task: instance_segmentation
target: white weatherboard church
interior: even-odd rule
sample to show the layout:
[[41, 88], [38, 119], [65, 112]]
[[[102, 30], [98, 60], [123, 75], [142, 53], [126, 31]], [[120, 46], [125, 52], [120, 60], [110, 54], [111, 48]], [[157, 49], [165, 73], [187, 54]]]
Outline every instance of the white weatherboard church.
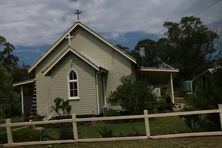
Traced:
[[[172, 103], [174, 103], [173, 77], [180, 71], [169, 66], [163, 68], [139, 67], [135, 59], [120, 49], [115, 46], [81, 22], [77, 21], [74, 25], [69, 28], [37, 61], [29, 68], [28, 72], [35, 72], [35, 78], [31, 80], [15, 83], [14, 86], [21, 88], [22, 111], [26, 113], [36, 109], [37, 114], [45, 116], [50, 113], [51, 106], [54, 106], [54, 99], [58, 97], [69, 100], [72, 107], [71, 113], [75, 113], [78, 115], [88, 115], [92, 114], [97, 115], [103, 112], [103, 109], [109, 106], [107, 99], [111, 92], [115, 90], [120, 83], [120, 78], [125, 75], [131, 75], [137, 79], [139, 77], [147, 77], [165, 86], [168, 93], [171, 98]], [[24, 92], [27, 86], [33, 88], [32, 96], [27, 96]]]

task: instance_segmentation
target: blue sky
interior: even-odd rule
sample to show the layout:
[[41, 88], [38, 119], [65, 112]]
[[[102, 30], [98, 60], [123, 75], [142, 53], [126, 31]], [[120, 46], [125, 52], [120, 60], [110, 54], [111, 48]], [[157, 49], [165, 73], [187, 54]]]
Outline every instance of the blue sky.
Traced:
[[[75, 22], [76, 18], [74, 11], [79, 8], [83, 13], [81, 15], [81, 21], [100, 34], [115, 44], [121, 44], [130, 48], [133, 49], [138, 40], [148, 38], [156, 40], [163, 35], [164, 29], [162, 26], [165, 21], [179, 21], [181, 17], [197, 14], [196, 16], [200, 17], [205, 24], [215, 27], [220, 30], [222, 26], [222, 0], [218, 2], [215, 0], [46, 0], [0, 0], [0, 35], [2, 35], [16, 47], [15, 54], [19, 57], [21, 61], [27, 64], [31, 64], [52, 44]], [[216, 2], [216, 4], [211, 5]]]

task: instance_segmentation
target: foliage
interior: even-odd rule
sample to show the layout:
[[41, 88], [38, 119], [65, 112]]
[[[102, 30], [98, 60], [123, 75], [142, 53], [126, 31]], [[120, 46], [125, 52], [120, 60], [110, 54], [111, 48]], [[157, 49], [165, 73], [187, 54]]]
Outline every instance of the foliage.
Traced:
[[117, 44], [116, 47], [117, 47], [123, 51], [127, 53], [129, 53], [129, 48], [121, 45], [119, 44]]
[[[219, 37], [216, 33], [207, 28], [207, 26], [203, 24], [200, 18], [191, 16], [189, 17], [182, 17], [179, 23], [173, 22], [165, 22], [163, 26], [166, 28], [165, 36], [157, 41], [155, 41], [148, 39], [143, 40], [138, 42], [134, 50], [130, 53], [137, 59], [138, 63], [144, 66], [160, 66], [160, 61], [159, 57], [168, 64], [169, 64], [180, 69], [178, 80], [187, 79], [191, 79], [201, 71], [202, 71], [209, 67], [212, 63], [212, 56], [217, 52], [214, 47], [214, 41]], [[145, 52], [145, 56], [146, 57], [142, 58], [140, 54], [140, 49], [144, 48]], [[141, 61], [143, 60], [143, 64]]]
[[56, 111], [58, 115], [61, 115], [60, 111], [62, 110], [62, 115], [66, 115], [64, 116], [70, 115], [70, 114], [72, 107], [73, 106], [69, 105], [69, 101], [67, 100], [65, 100], [59, 97], [58, 97], [54, 99], [55, 106], [51, 107], [54, 108], [52, 109]]
[[23, 63], [23, 65], [15, 67], [11, 70], [10, 71], [13, 78], [13, 82], [17, 82], [26, 80], [31, 79], [33, 79], [35, 77], [34, 72], [30, 73], [29, 75], [28, 70], [29, 65], [24, 65]]
[[[192, 105], [186, 107], [186, 110], [192, 110], [196, 109], [198, 110], [209, 109], [213, 109], [218, 108], [218, 104], [222, 104], [222, 79], [221, 74], [222, 76], [222, 70], [221, 70], [214, 73], [210, 73], [207, 75], [205, 75], [206, 79], [204, 86], [201, 81], [202, 80], [195, 80], [199, 82], [197, 82], [196, 90], [195, 94], [186, 98], [189, 103]], [[205, 129], [205, 130], [214, 129], [214, 130], [219, 128], [219, 119], [218, 115], [210, 114], [212, 115], [197, 116], [193, 116], [185, 117], [188, 126], [194, 129], [198, 130]]]
[[18, 58], [19, 57], [14, 56], [12, 53], [15, 48], [14, 47], [11, 43], [7, 42], [5, 38], [2, 36], [0, 36], [0, 63], [2, 63], [7, 70], [10, 70], [17, 66]]
[[214, 73], [210, 73], [207, 75], [205, 77], [206, 80], [204, 86], [201, 81], [202, 80], [195, 80], [198, 81], [197, 84], [196, 89], [197, 87], [195, 94], [187, 98], [191, 105], [192, 104], [194, 108], [199, 109], [213, 109], [218, 108], [218, 104], [222, 104], [222, 76], [222, 70], [220, 70]]
[[214, 41], [218, 36], [216, 33], [208, 29], [206, 25], [203, 25], [202, 21], [198, 18], [192, 16], [190, 17], [183, 17], [179, 23], [170, 22], [166, 22], [165, 21], [164, 26], [167, 30], [165, 34], [170, 45], [175, 54], [174, 54], [170, 56], [171, 60], [174, 60], [174, 63], [180, 64], [179, 67], [183, 78], [186, 79], [192, 79], [195, 74], [197, 74], [205, 69], [209, 66], [210, 59], [209, 58], [211, 54], [215, 52], [214, 45]]
[[173, 107], [173, 103], [171, 103], [171, 98], [168, 96], [164, 96], [162, 97], [157, 101], [156, 106], [157, 111], [155, 111], [159, 113], [162, 112], [167, 112], [172, 111]]
[[98, 130], [99, 134], [104, 138], [109, 137], [113, 137], [113, 130], [110, 128], [106, 126], [104, 126], [103, 125], [102, 130]]
[[20, 103], [18, 95], [14, 92], [13, 91], [12, 81], [12, 77], [10, 73], [0, 64], [0, 113], [1, 117], [5, 118], [6, 117], [10, 117], [15, 116], [20, 114], [21, 110]]
[[155, 107], [156, 99], [154, 95], [152, 94], [152, 90], [151, 88], [146, 81], [141, 81], [143, 80], [137, 81], [135, 81], [132, 76], [124, 76], [121, 78], [121, 82], [122, 84], [118, 86], [116, 90], [110, 94], [109, 99], [108, 97], [109, 102], [116, 102], [126, 111], [130, 113], [128, 114], [139, 114], [143, 113], [143, 110], [147, 109], [151, 112], [153, 112]]
[[18, 94], [16, 93], [15, 92], [12, 86], [12, 82], [15, 82], [28, 79], [27, 66], [25, 67], [19, 67], [17, 63], [19, 58], [12, 54], [15, 49], [13, 45], [7, 41], [4, 37], [0, 35], [0, 114], [2, 118], [16, 116], [20, 114], [21, 114], [21, 102], [20, 102]]
[[[138, 41], [137, 45], [135, 47], [135, 51], [132, 52], [132, 56], [133, 55], [138, 58], [137, 59], [138, 64], [149, 67], [154, 67], [158, 65], [159, 65], [158, 56], [156, 51], [155, 51], [157, 44], [156, 46], [156, 42], [150, 39], [143, 39], [145, 40]], [[144, 50], [144, 55], [140, 55], [143, 54], [142, 52], [141, 54], [141, 49], [145, 49]], [[145, 56], [143, 57], [139, 58], [141, 57], [139, 56]]]

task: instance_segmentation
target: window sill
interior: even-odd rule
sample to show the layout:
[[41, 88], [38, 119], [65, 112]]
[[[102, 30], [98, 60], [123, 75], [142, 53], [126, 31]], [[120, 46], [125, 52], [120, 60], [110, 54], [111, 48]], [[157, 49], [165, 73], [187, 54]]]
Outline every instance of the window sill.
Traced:
[[80, 98], [78, 97], [71, 97], [67, 99], [71, 101], [74, 100], [80, 100]]

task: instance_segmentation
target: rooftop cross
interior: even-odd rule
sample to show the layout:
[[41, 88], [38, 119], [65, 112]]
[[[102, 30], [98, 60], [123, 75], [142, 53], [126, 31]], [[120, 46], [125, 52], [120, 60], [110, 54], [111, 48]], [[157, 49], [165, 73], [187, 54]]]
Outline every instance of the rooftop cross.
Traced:
[[82, 12], [77, 9], [74, 14], [77, 15], [77, 20], [79, 20], [79, 16]]

